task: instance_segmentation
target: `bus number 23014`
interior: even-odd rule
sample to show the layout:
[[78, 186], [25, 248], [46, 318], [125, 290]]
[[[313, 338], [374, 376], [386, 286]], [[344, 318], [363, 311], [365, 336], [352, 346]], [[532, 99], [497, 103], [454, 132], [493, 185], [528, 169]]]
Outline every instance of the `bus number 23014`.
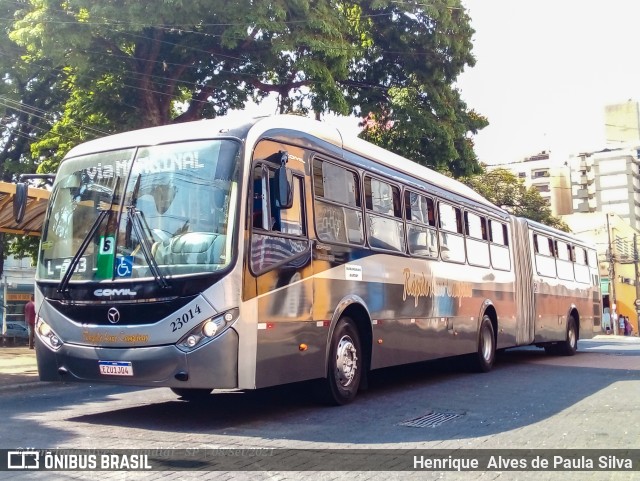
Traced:
[[181, 329], [194, 319], [195, 315], [201, 313], [201, 309], [199, 305], [196, 304], [195, 308], [191, 308], [184, 312], [181, 316], [176, 318], [175, 321], [171, 321], [172, 332], [175, 332]]

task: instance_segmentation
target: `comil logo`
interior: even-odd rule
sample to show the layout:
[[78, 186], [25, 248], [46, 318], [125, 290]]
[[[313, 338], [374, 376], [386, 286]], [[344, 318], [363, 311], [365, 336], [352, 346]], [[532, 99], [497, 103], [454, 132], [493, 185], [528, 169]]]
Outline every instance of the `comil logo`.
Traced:
[[39, 452], [31, 451], [8, 451], [7, 456], [7, 468], [11, 470], [38, 470], [40, 467]]
[[127, 288], [125, 289], [98, 289], [94, 291], [94, 295], [98, 297], [119, 296], [123, 295], [136, 296], [138, 293]]

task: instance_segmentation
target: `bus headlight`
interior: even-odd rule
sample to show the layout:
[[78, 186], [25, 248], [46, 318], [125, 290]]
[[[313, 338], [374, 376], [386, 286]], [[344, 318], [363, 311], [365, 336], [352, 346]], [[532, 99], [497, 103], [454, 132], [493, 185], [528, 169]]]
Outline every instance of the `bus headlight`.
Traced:
[[233, 309], [224, 313], [211, 317], [200, 324], [193, 329], [177, 342], [177, 347], [182, 351], [187, 352], [203, 345], [220, 335], [235, 322], [238, 316], [238, 309]]
[[50, 348], [55, 351], [59, 350], [63, 343], [59, 337], [52, 329], [42, 318], [38, 317], [36, 322], [35, 331], [40, 339]]

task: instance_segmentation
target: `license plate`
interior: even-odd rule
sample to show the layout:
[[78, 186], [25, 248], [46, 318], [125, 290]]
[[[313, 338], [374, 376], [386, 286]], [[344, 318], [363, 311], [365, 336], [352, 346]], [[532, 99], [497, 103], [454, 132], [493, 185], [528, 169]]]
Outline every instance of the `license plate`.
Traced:
[[101, 375], [116, 376], [133, 376], [133, 368], [131, 362], [115, 361], [99, 361], [99, 367]]

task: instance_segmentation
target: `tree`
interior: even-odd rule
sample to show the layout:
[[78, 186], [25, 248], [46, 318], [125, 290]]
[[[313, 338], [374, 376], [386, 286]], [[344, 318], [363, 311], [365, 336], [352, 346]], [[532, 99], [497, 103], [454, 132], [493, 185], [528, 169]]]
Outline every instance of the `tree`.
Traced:
[[[179, 0], [156, 2], [148, 0], [125, 0], [117, 2], [34, 0], [19, 13], [10, 37], [37, 59], [49, 59], [55, 67], [66, 73], [65, 89], [69, 92], [69, 100], [56, 126], [37, 147], [40, 153], [61, 156], [70, 148], [61, 139], [75, 136], [76, 142], [86, 140], [87, 125], [114, 132], [221, 115], [233, 108], [242, 108], [248, 100], [258, 101], [273, 91], [280, 94], [280, 112], [295, 109], [295, 96], [308, 98], [314, 108], [319, 105], [346, 113], [347, 105], [334, 76], [346, 77], [349, 54], [346, 18], [337, 11], [333, 2], [300, 0], [260, 2], [245, 0], [198, 0], [186, 3]], [[324, 102], [314, 101], [314, 95], [322, 95]], [[78, 124], [85, 127], [85, 134], [77, 128]], [[56, 160], [46, 168], [55, 168]]]
[[[0, 0], [0, 180], [12, 182], [22, 173], [33, 173], [39, 164], [40, 158], [31, 154], [31, 146], [54, 125], [57, 113], [65, 101], [65, 93], [58, 87], [61, 78], [60, 71], [52, 67], [47, 60], [31, 61], [27, 51], [11, 41], [8, 36], [17, 6], [26, 6], [25, 2]], [[22, 257], [35, 254], [38, 239], [34, 237], [0, 234], [0, 274], [3, 270], [3, 262], [7, 255], [11, 254]]]
[[0, 180], [13, 181], [18, 174], [35, 171], [39, 159], [32, 157], [29, 149], [35, 140], [49, 129], [55, 120], [54, 113], [63, 100], [55, 87], [60, 77], [58, 72], [45, 62], [29, 62], [26, 50], [11, 42], [8, 35], [16, 8], [16, 1], [0, 0]]
[[495, 204], [516, 216], [523, 217], [557, 228], [566, 232], [570, 232], [569, 226], [560, 219], [552, 215], [551, 210], [546, 201], [534, 187], [525, 188], [524, 181], [507, 169], [500, 168], [490, 171], [485, 171], [480, 174], [460, 179], [467, 185]]
[[458, 1], [437, 0], [426, 2], [360, 2], [365, 20], [362, 29], [369, 41], [362, 57], [358, 60], [346, 85], [355, 111], [359, 110], [366, 115], [364, 138], [426, 166], [451, 173], [456, 177], [481, 172], [470, 136], [489, 124], [487, 120], [466, 106], [453, 84], [464, 68], [476, 64], [471, 52], [471, 37], [473, 33], [468, 16]]
[[[10, 37], [36, 61], [46, 61], [65, 75], [64, 88], [69, 98], [54, 127], [34, 148], [34, 152], [50, 159], [41, 169], [53, 170], [70, 145], [96, 135], [88, 127], [111, 132], [217, 116], [273, 93], [279, 94], [279, 112], [304, 112], [370, 115], [364, 137], [426, 165], [461, 175], [479, 171], [469, 135], [486, 125], [486, 119], [467, 108], [452, 84], [466, 65], [472, 66], [470, 21], [458, 0], [433, 0], [427, 3], [384, 0], [337, 1], [321, 0], [276, 0], [255, 2], [248, 0], [196, 0], [186, 3], [181, 0], [121, 0], [117, 2], [97, 2], [90, 0], [24, 0], [23, 9], [17, 11]], [[376, 123], [390, 128], [375, 128]]]

